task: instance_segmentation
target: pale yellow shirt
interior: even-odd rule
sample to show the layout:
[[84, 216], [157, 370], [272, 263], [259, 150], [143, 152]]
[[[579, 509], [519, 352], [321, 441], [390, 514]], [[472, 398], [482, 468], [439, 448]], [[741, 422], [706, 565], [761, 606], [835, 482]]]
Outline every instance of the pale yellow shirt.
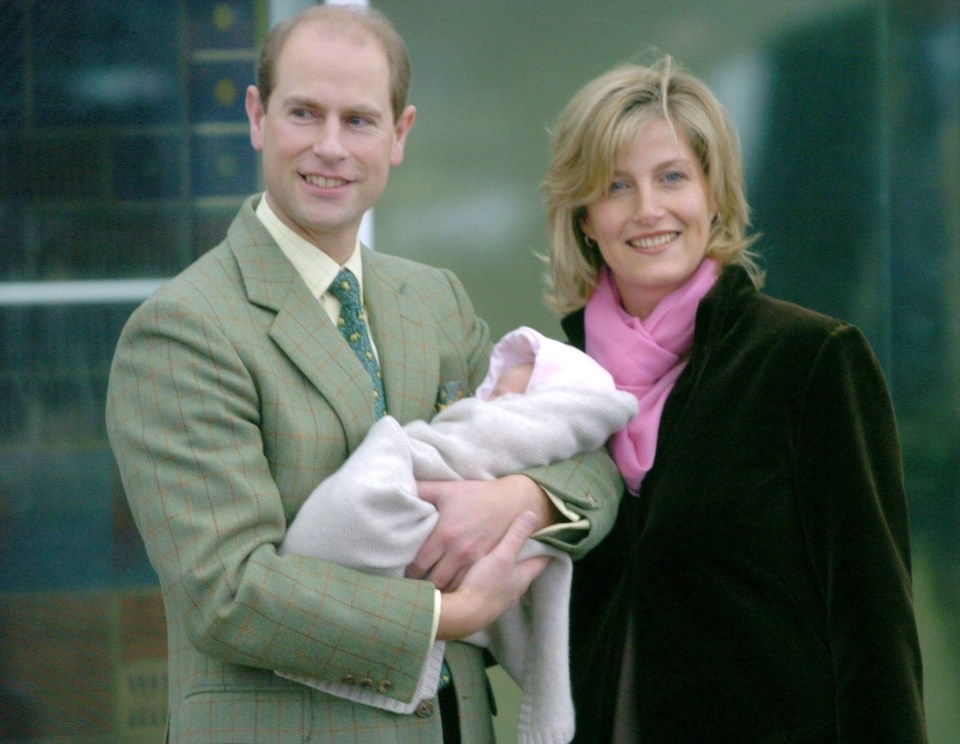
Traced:
[[[298, 234], [280, 220], [269, 206], [266, 198], [262, 196], [256, 209], [256, 214], [317, 299], [330, 319], [336, 324], [340, 309], [340, 302], [328, 289], [341, 268], [348, 268], [357, 279], [360, 289], [360, 299], [363, 306], [363, 272], [359, 238], [347, 261], [341, 266], [315, 245]], [[370, 341], [374, 354], [379, 356], [371, 333]]]

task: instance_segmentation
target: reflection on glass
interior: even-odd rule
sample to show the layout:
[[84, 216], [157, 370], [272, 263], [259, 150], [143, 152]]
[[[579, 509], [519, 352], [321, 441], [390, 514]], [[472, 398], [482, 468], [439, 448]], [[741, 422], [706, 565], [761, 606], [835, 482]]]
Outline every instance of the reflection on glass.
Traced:
[[154, 742], [162, 740], [166, 716], [166, 627], [159, 590], [122, 491], [104, 431], [103, 410], [109, 366], [119, 331], [133, 307], [129, 291], [151, 283], [123, 281], [172, 276], [195, 255], [194, 238], [206, 250], [225, 233], [224, 214], [234, 215], [239, 199], [256, 188], [256, 167], [245, 133], [243, 94], [253, 68], [257, 0], [148, 1], [95, 0], [73, 3], [15, 0], [0, 8], [0, 44], [6, 53], [0, 65], [0, 741]]

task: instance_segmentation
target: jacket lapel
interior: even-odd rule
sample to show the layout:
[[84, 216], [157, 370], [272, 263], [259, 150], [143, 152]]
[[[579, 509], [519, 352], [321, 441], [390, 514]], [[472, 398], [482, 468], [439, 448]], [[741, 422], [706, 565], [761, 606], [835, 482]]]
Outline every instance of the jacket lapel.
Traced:
[[351, 450], [359, 445], [375, 418], [373, 401], [359, 363], [306, 285], [254, 213], [252, 197], [244, 206], [228, 233], [231, 248], [237, 260], [249, 301], [275, 313], [269, 332], [270, 337], [313, 386], [322, 394], [341, 421]]
[[364, 248], [364, 294], [371, 330], [377, 347], [384, 379], [388, 413], [403, 423], [432, 414], [438, 393], [440, 361], [433, 330], [435, 326], [414, 294], [408, 282], [391, 269], [391, 262], [383, 255]]

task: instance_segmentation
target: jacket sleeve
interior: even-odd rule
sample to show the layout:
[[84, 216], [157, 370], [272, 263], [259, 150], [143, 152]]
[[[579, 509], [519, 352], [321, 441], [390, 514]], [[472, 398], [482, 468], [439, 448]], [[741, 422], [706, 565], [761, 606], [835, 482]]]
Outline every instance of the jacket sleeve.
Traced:
[[900, 452], [893, 411], [880, 367], [865, 339], [854, 327], [843, 325], [832, 332], [819, 350], [802, 393], [795, 474], [799, 489], [801, 518], [827, 621], [827, 641], [832, 653], [836, 681], [839, 743], [901, 744], [925, 741], [920, 653], [911, 597], [909, 534]]
[[169, 297], [148, 302], [135, 313], [123, 333], [116, 352], [108, 390], [107, 417], [108, 432], [131, 508], [162, 586], [168, 615], [174, 613], [190, 644], [208, 656], [226, 663], [340, 680], [362, 667], [376, 683], [389, 681], [389, 694], [400, 700], [410, 699], [430, 645], [435, 590], [429, 583], [368, 575], [314, 558], [276, 554], [286, 526], [283, 501], [264, 451], [258, 385], [236, 350], [211, 315]]
[[542, 541], [567, 552], [576, 560], [591, 550], [610, 532], [618, 511], [623, 485], [615, 464], [604, 448], [563, 461], [523, 471], [548, 493], [566, 515], [568, 522], [558, 524], [536, 535]]
[[[550, 465], [529, 469], [523, 472], [543, 487], [567, 518], [567, 522], [558, 524], [538, 534], [538, 539], [571, 554], [574, 559], [581, 558], [599, 544], [610, 532], [617, 517], [624, 486], [617, 467], [605, 448]], [[582, 351], [584, 347], [583, 309], [561, 319], [561, 324], [571, 344]]]

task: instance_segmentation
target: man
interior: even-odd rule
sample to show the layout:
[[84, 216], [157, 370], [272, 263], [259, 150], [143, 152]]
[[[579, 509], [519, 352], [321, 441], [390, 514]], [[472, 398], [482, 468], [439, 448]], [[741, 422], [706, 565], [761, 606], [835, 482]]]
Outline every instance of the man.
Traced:
[[[266, 192], [246, 201], [223, 241], [135, 311], [118, 344], [108, 392], [107, 423], [129, 501], [163, 589], [168, 628], [169, 666], [169, 740], [175, 742], [485, 742], [494, 740], [482, 652], [466, 643], [447, 643], [446, 663], [453, 679], [435, 697], [418, 701], [413, 714], [400, 714], [334, 697], [289, 680], [286, 675], [318, 678], [384, 694], [408, 704], [433, 641], [462, 639], [490, 622], [523, 592], [544, 563], [514, 560], [525, 538], [559, 519], [543, 539], [579, 555], [603, 537], [615, 516], [619, 482], [604, 452], [493, 481], [422, 483], [421, 495], [439, 509], [438, 525], [403, 578], [375, 577], [313, 558], [276, 554], [287, 525], [315, 486], [339, 467], [364, 438], [386, 396], [386, 410], [402, 422], [429, 417], [447, 392], [474, 389], [487, 370], [488, 335], [459, 282], [450, 273], [361, 248], [357, 238], [361, 218], [383, 192], [390, 168], [400, 164], [416, 111], [405, 103], [410, 65], [402, 42], [384, 17], [372, 11], [318, 5], [271, 31], [246, 101], [253, 147], [261, 152]], [[370, 376], [336, 326], [343, 313], [330, 285], [345, 267], [360, 284], [372, 343], [364, 363], [376, 356], [383, 374]]]

